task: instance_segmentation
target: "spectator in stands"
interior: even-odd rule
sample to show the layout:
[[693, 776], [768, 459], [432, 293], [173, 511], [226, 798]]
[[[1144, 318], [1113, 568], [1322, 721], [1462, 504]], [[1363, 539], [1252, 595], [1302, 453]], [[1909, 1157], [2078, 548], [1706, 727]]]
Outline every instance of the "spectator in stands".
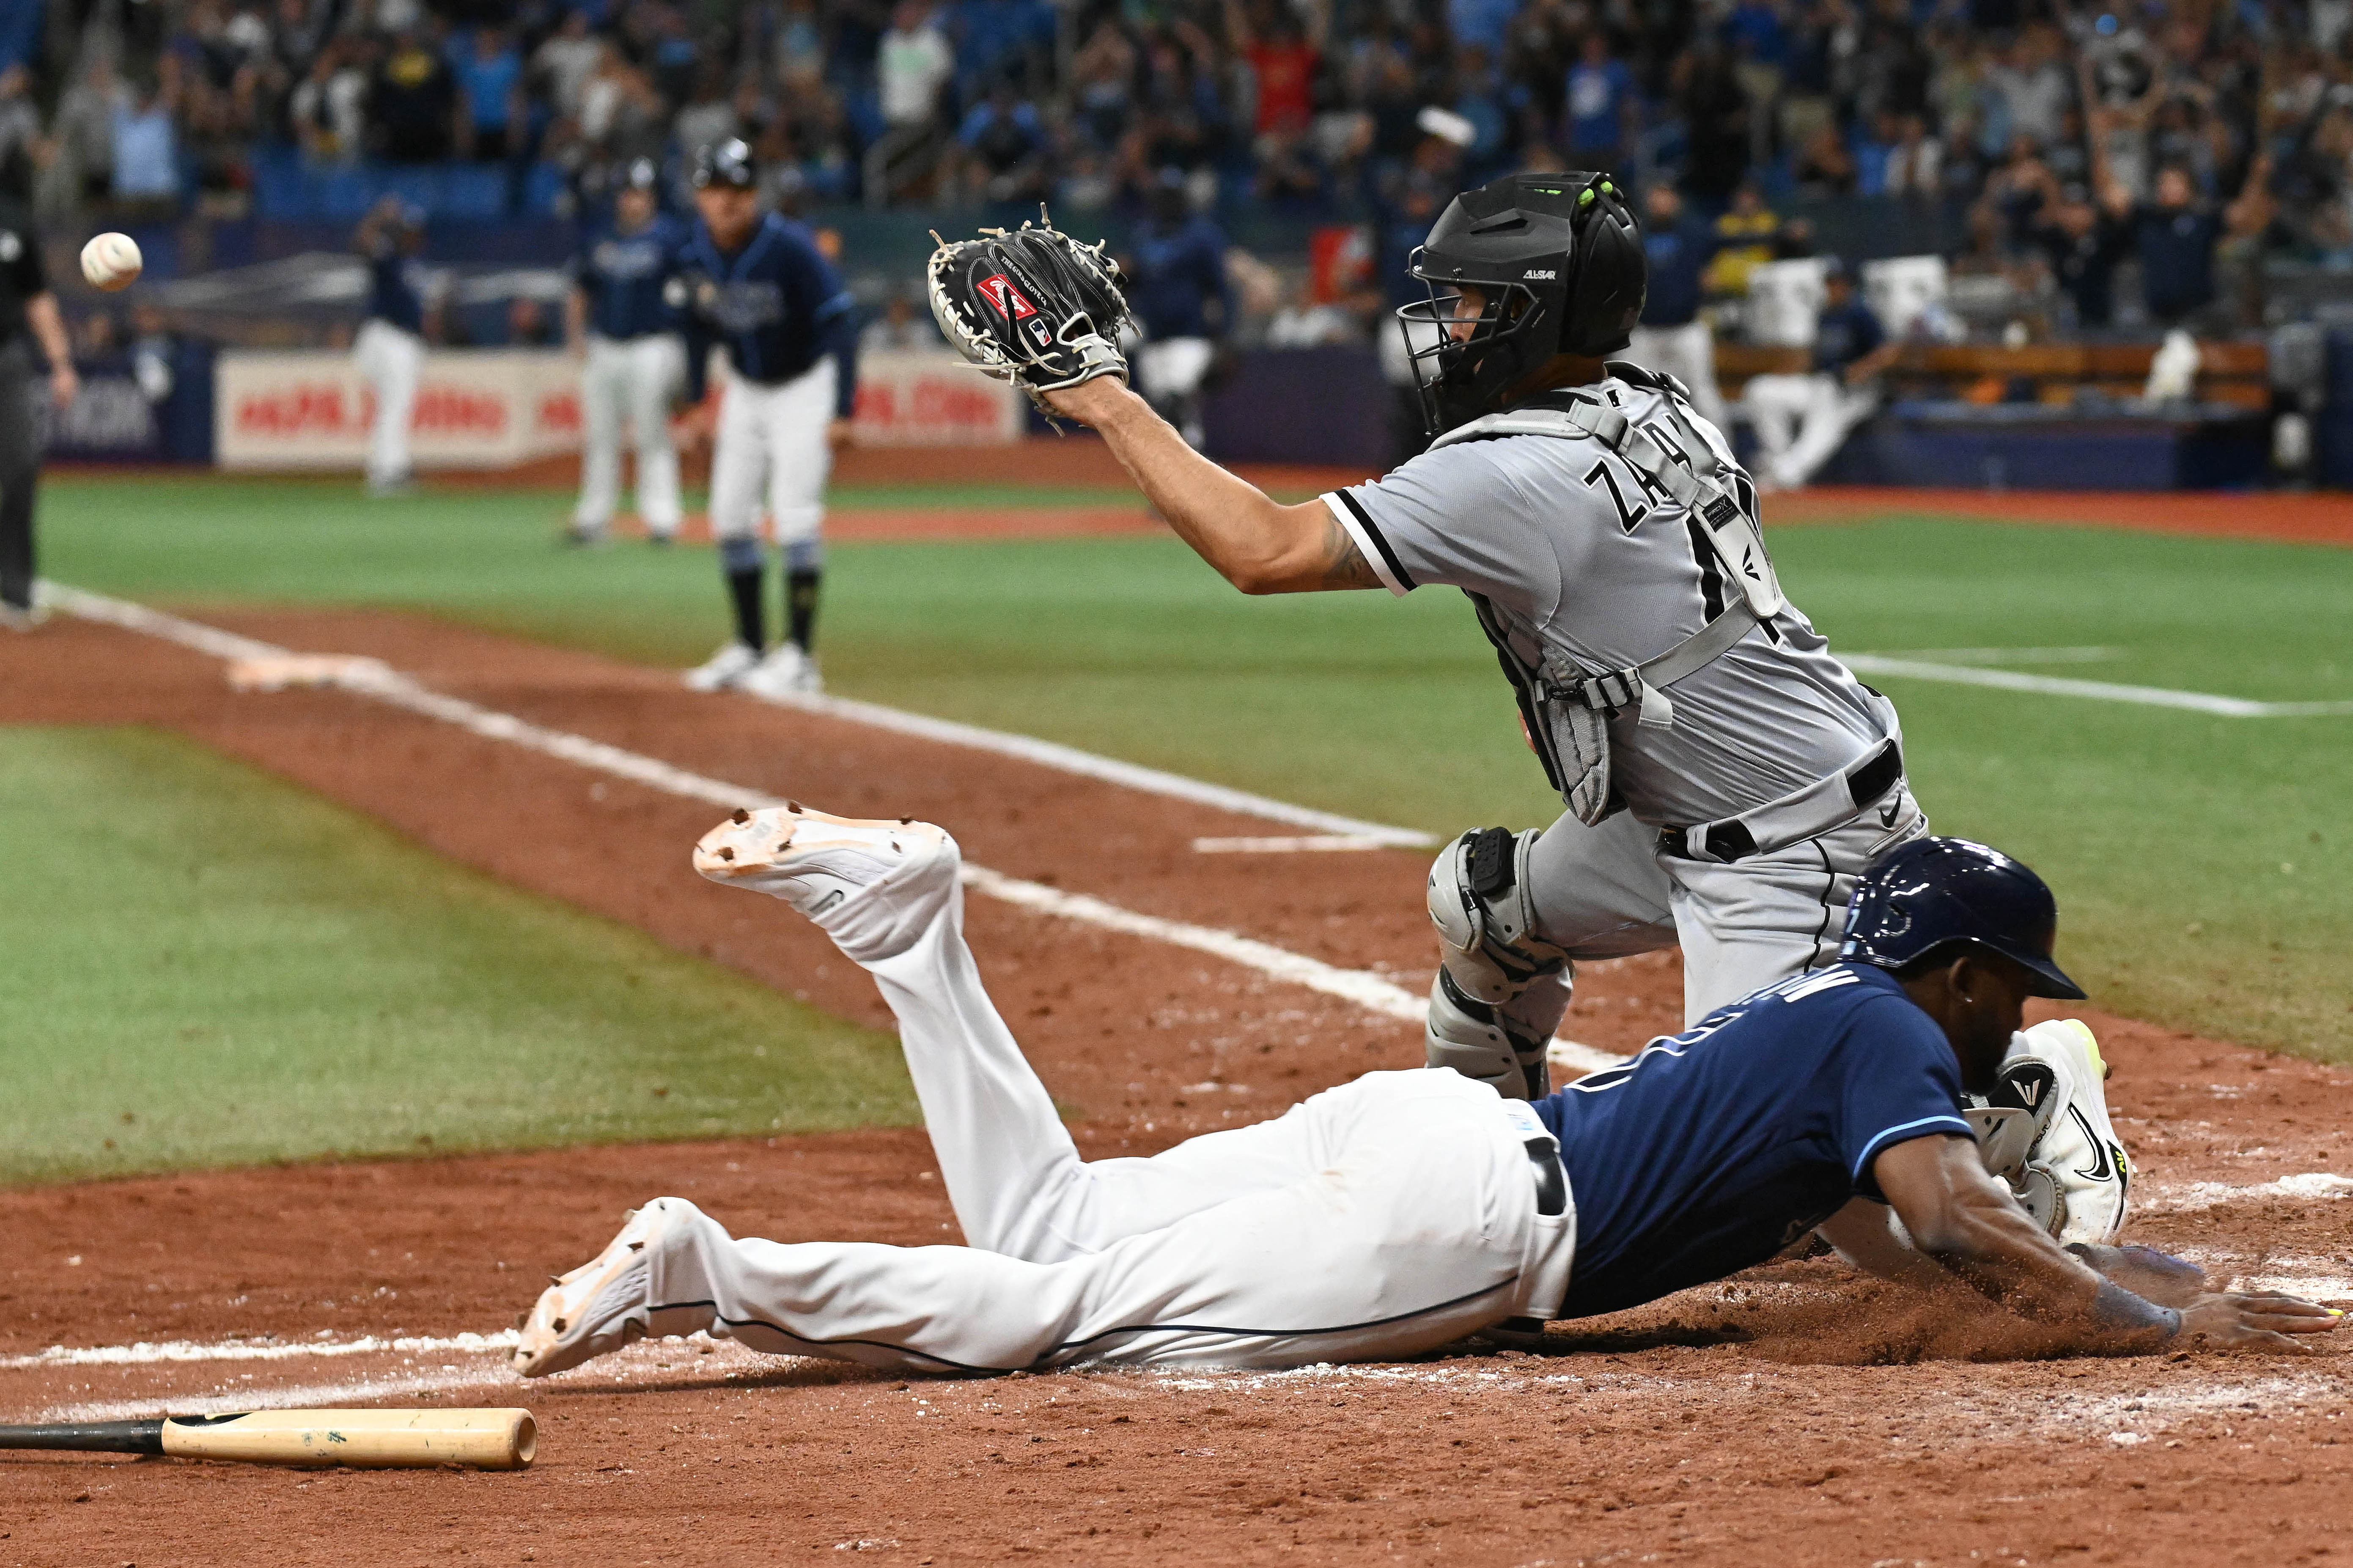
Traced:
[[371, 148], [380, 156], [396, 163], [433, 163], [450, 156], [458, 113], [458, 92], [453, 75], [439, 52], [430, 46], [418, 30], [400, 33], [377, 66], [369, 86], [367, 110]]
[[31, 94], [31, 74], [27, 67], [16, 63], [0, 68], [0, 167], [15, 163], [30, 168], [43, 142], [40, 111]]
[[1613, 173], [1625, 162], [1630, 143], [1636, 131], [1637, 88], [1630, 67], [1611, 56], [1606, 36], [1597, 27], [1585, 34], [1577, 63], [1567, 71], [1565, 89], [1567, 126], [1566, 145], [1570, 158], [1580, 167]]
[[1676, 376], [1689, 387], [1695, 407], [1721, 429], [1729, 430], [1729, 417], [1715, 377], [1713, 331], [1700, 314], [1703, 299], [1702, 277], [1718, 245], [1711, 227], [1686, 216], [1682, 196], [1671, 184], [1651, 185], [1645, 196], [1643, 238], [1648, 259], [1648, 294], [1627, 355], [1635, 363]]
[[475, 28], [470, 47], [454, 50], [454, 79], [457, 95], [456, 133], [460, 153], [480, 162], [503, 162], [526, 153], [522, 58], [511, 36], [498, 26], [485, 26]]
[[671, 122], [671, 141], [684, 152], [741, 137], [746, 130], [733, 98], [728, 72], [723, 62], [705, 62], [688, 102], [678, 110]]
[[593, 36], [586, 8], [568, 9], [557, 28], [540, 43], [532, 57], [532, 68], [543, 98], [555, 115], [578, 121], [583, 110], [583, 94], [589, 79], [596, 74], [605, 54], [605, 43]]
[[2131, 208], [2129, 194], [2117, 184], [2100, 205], [2079, 197], [2064, 199], [2046, 208], [2034, 219], [2033, 237], [2042, 250], [2053, 279], [2072, 305], [2077, 329], [2103, 330], [2114, 320], [2114, 279], [2116, 268], [2131, 248], [2126, 219]]
[[114, 107], [111, 127], [113, 159], [111, 195], [119, 209], [166, 216], [175, 212], [181, 193], [178, 132], [174, 120], [174, 102], [157, 76], [142, 75], [133, 82], [131, 93]]
[[1755, 267], [1776, 258], [1775, 240], [1782, 221], [1765, 203], [1761, 191], [1752, 183], [1745, 183], [1733, 192], [1730, 205], [1714, 223], [1716, 247], [1704, 278], [1706, 293], [1715, 298], [1741, 298], [1746, 295], [1748, 274]]
[[1227, 269], [1227, 237], [1211, 220], [1190, 210], [1184, 170], [1171, 165], [1159, 172], [1148, 216], [1134, 229], [1123, 266], [1129, 275], [1128, 300], [1147, 340], [1134, 357], [1139, 393], [1198, 449], [1203, 442], [1201, 392], [1219, 340], [1230, 335], [1238, 322], [1236, 302]]
[[1703, 35], [1678, 62], [1675, 105], [1686, 126], [1688, 157], [1683, 186], [1690, 195], [1710, 205], [1725, 201], [1741, 185], [1750, 162], [1751, 131], [1750, 98], [1721, 45], [1712, 37]]
[[507, 340], [510, 346], [537, 348], [555, 346], [562, 342], [561, 331], [554, 318], [536, 298], [519, 294], [510, 302]]
[[1246, 9], [1243, 0], [1223, 0], [1228, 47], [1249, 66], [1254, 81], [1257, 103], [1252, 131], [1260, 138], [1293, 139], [1306, 131], [1314, 109], [1314, 94], [1330, 26], [1329, 0], [1316, 0], [1302, 14], [1280, 0], [1253, 0]]
[[1043, 125], [1035, 106], [1018, 97], [1010, 79], [1000, 78], [991, 88], [987, 100], [975, 106], [959, 128], [958, 140], [966, 158], [965, 187], [973, 196], [995, 202], [1032, 201], [1046, 189], [1042, 155], [1047, 144]]
[[1824, 263], [1826, 300], [1818, 321], [1809, 374], [1767, 374], [1752, 377], [1742, 397], [1761, 449], [1756, 469], [1759, 488], [1767, 490], [1801, 489], [1838, 451], [1850, 430], [1877, 408], [1876, 382], [1895, 359], [1901, 346], [1888, 339], [1877, 317], [1861, 299], [1851, 273], [1833, 257]]
[[322, 163], [356, 162], [364, 148], [367, 133], [366, 110], [371, 75], [370, 41], [356, 37], [332, 39], [316, 58], [303, 81], [294, 89], [290, 104], [290, 119], [300, 147], [308, 160]]
[[1817, 200], [1854, 195], [1860, 181], [1856, 160], [1834, 124], [1823, 124], [1813, 131], [1795, 158], [1792, 173], [1800, 193]]
[[2151, 321], [2168, 327], [2180, 326], [2215, 300], [2213, 258], [2222, 227], [2219, 216], [2198, 203], [2189, 171], [2178, 164], [2162, 167], [2158, 176], [2154, 200], [2137, 208], [2133, 216], [2134, 242], [2141, 266], [2145, 307]]
[[[954, 51], [923, 0], [901, 0], [892, 12], [892, 25], [880, 42], [875, 61], [881, 111], [886, 123], [895, 131], [929, 129], [938, 119], [942, 91], [953, 79], [955, 67]], [[1107, 35], [1115, 46], [1124, 44], [1115, 26], [1107, 22], [1098, 28], [1093, 47], [1100, 55], [1102, 41]], [[1132, 50], [1125, 62], [1132, 66]]]
[[113, 129], [115, 110], [125, 101], [126, 93], [115, 72], [110, 53], [94, 49], [82, 73], [60, 98], [51, 128], [59, 166], [58, 178], [76, 200], [84, 204], [101, 200], [111, 193], [114, 155]]

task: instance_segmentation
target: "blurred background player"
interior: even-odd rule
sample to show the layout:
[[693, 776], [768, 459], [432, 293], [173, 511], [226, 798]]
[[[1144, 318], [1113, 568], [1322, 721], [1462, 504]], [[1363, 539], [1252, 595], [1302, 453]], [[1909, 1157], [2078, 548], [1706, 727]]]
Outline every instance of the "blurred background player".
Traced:
[[[811, 642], [821, 579], [823, 495], [834, 446], [848, 441], [855, 396], [858, 322], [854, 299], [805, 226], [761, 207], [758, 170], [746, 144], [732, 140], [699, 151], [693, 175], [698, 218], [678, 258], [671, 295], [685, 313], [689, 428], [698, 438], [714, 428], [710, 515], [735, 622], [735, 637], [686, 678], [696, 690], [734, 688], [770, 697], [822, 689]], [[785, 562], [786, 639], [767, 653], [763, 608], [764, 552], [758, 531], [763, 488]], [[716, 416], [702, 403], [708, 353], [714, 342], [726, 345], [731, 371]]]
[[637, 511], [654, 543], [669, 543], [676, 535], [681, 519], [678, 455], [668, 421], [683, 374], [676, 314], [663, 298], [673, 257], [682, 238], [679, 226], [659, 211], [659, 168], [651, 159], [632, 163], [617, 195], [613, 221], [586, 242], [573, 265], [574, 287], [567, 302], [567, 340], [577, 352], [585, 346], [582, 388], [584, 424], [582, 488], [568, 536], [575, 543], [594, 544], [605, 539], [619, 497], [621, 434], [625, 420], [632, 431]]
[[79, 389], [65, 327], [44, 268], [39, 237], [26, 209], [14, 199], [0, 195], [0, 626], [25, 632], [37, 624], [41, 614], [35, 598], [34, 513], [40, 451], [33, 394], [32, 339], [37, 341], [50, 367], [48, 393], [59, 411], [72, 405]]
[[398, 493], [412, 484], [411, 428], [424, 355], [424, 304], [421, 268], [416, 259], [423, 246], [425, 214], [398, 196], [388, 194], [370, 210], [356, 230], [353, 247], [368, 263], [370, 274], [367, 316], [353, 342], [353, 362], [375, 393], [375, 412], [365, 471], [368, 494], [377, 497]]
[[1134, 229], [1127, 263], [1129, 302], [1146, 336], [1134, 359], [1141, 394], [1197, 449], [1202, 445], [1201, 389], [1213, 360], [1216, 340], [1230, 332], [1239, 318], [1226, 264], [1227, 239], [1217, 225], [1190, 207], [1184, 171], [1173, 166], [1161, 170], [1154, 183], [1150, 214]]
[[1896, 360], [1901, 345], [1889, 340], [1876, 315], [1862, 299], [1849, 270], [1835, 258], [1828, 258], [1823, 268], [1824, 299], [1811, 350], [1812, 369], [1806, 374], [1760, 374], [1750, 379], [1742, 400], [1760, 445], [1756, 474], [1761, 489], [1800, 489], [1837, 452], [1848, 433], [1877, 407], [1875, 381]]
[[1715, 375], [1713, 329], [1700, 315], [1704, 274], [1718, 246], [1710, 226], [1686, 216], [1681, 194], [1672, 184], [1655, 184], [1646, 193], [1643, 236], [1648, 268], [1648, 293], [1626, 357], [1643, 367], [1672, 375], [1687, 386], [1694, 407], [1720, 430], [1730, 430], [1728, 416]]

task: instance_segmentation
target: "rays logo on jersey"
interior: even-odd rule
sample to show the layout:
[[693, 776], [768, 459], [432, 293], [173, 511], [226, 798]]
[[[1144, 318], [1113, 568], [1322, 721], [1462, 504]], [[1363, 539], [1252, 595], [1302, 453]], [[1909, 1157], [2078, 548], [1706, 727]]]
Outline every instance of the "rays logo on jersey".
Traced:
[[773, 281], [732, 281], [719, 284], [705, 279], [695, 290], [695, 303], [701, 313], [729, 333], [749, 333], [784, 320], [784, 298], [781, 287]]
[[608, 238], [595, 246], [590, 254], [590, 266], [601, 276], [617, 280], [631, 280], [649, 276], [660, 267], [663, 248], [657, 239], [649, 237], [639, 239]]

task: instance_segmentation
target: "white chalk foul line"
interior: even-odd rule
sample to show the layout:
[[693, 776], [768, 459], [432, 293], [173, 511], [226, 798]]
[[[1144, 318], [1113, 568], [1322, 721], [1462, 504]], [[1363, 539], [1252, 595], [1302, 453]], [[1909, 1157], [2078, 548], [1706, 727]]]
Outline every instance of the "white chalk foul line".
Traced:
[[377, 1354], [484, 1354], [505, 1352], [517, 1342], [517, 1333], [510, 1330], [486, 1335], [468, 1332], [448, 1337], [363, 1337], [353, 1340], [187, 1342], [142, 1342], [122, 1345], [70, 1348], [58, 1345], [36, 1353], [0, 1358], [0, 1370], [33, 1370], [68, 1367], [150, 1365], [169, 1363], [266, 1362]]
[[2265, 702], [2205, 693], [2031, 674], [2008, 670], [1863, 653], [1841, 654], [1841, 660], [1858, 674], [1911, 678], [2016, 691], [2168, 708], [2233, 718], [2279, 718], [2353, 715], [2353, 701]]
[[[1345, 969], [1225, 931], [1132, 911], [1096, 898], [1024, 880], [966, 862], [962, 879], [975, 891], [1018, 906], [1215, 956], [1274, 978], [1345, 1000], [1381, 1016], [1418, 1023], [1427, 1013], [1424, 1000], [1373, 973]], [[692, 773], [652, 758], [431, 690], [396, 672], [357, 664], [332, 682], [340, 689], [484, 736], [683, 797], [729, 808], [782, 805], [784, 797]], [[285, 659], [290, 652], [132, 603], [54, 586], [50, 602], [68, 613], [165, 639], [226, 659]], [[1556, 1041], [1553, 1060], [1583, 1070], [1619, 1064], [1624, 1058], [1572, 1042]]]

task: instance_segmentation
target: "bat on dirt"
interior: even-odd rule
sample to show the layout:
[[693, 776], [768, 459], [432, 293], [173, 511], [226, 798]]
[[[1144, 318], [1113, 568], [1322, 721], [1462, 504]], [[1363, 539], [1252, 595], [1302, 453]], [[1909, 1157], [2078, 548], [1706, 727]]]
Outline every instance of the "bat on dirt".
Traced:
[[533, 1463], [537, 1429], [531, 1412], [518, 1408], [430, 1408], [423, 1409], [289, 1409], [109, 1422], [0, 1426], [0, 1447], [126, 1453], [317, 1467], [376, 1468], [427, 1468], [456, 1466], [491, 1469], [521, 1469]]

